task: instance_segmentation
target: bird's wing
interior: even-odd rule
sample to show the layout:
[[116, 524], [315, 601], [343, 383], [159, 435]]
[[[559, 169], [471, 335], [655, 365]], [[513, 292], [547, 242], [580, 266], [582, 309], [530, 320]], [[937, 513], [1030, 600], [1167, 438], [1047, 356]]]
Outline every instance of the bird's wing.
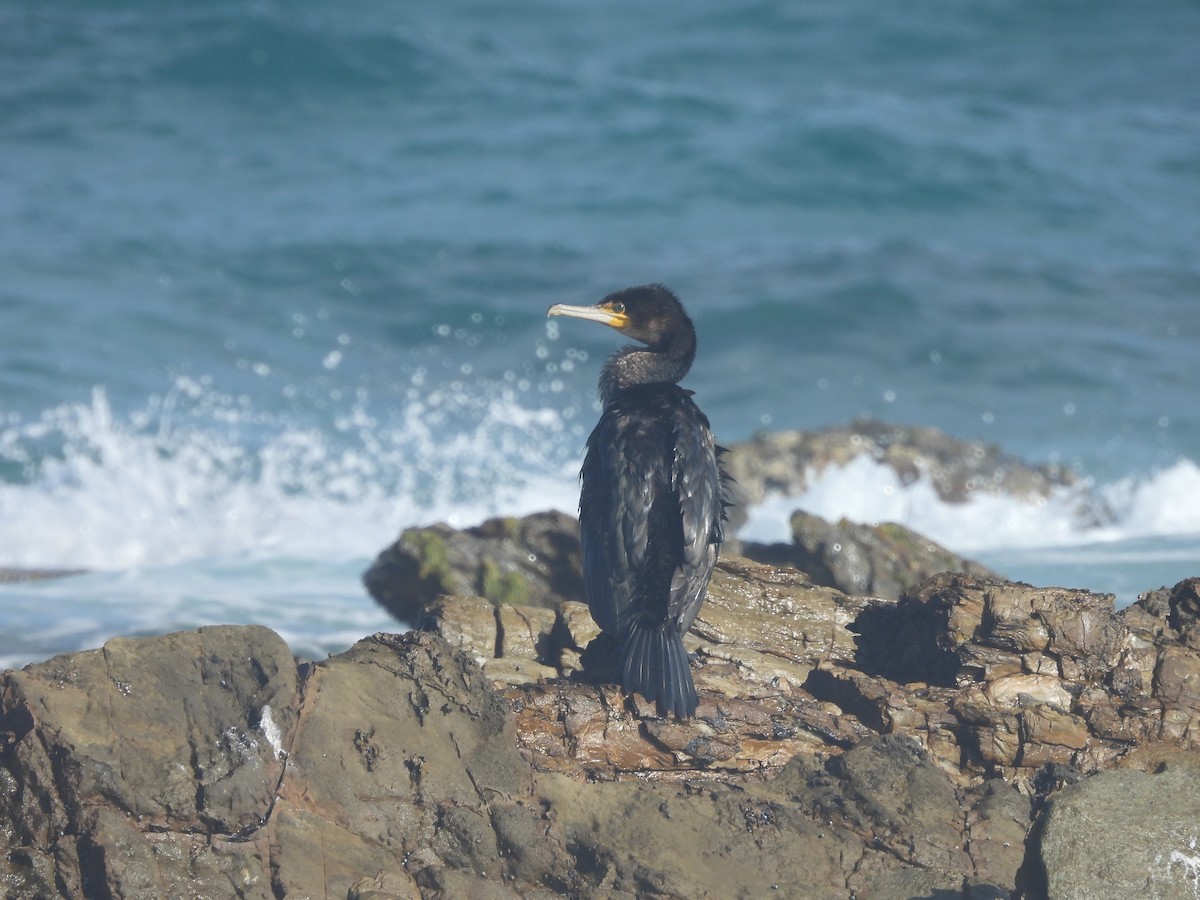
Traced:
[[656, 492], [654, 473], [645, 467], [630, 465], [626, 447], [636, 447], [637, 436], [628, 434], [629, 423], [605, 415], [590, 436], [582, 471], [583, 484], [580, 503], [581, 534], [585, 588], [593, 618], [604, 631], [617, 632], [620, 615], [633, 600], [636, 592], [636, 575], [644, 560], [648, 542], [650, 515]]
[[699, 609], [715, 563], [719, 544], [723, 538], [722, 474], [713, 437], [703, 414], [689, 401], [676, 413], [674, 426], [675, 436], [675, 453], [672, 471], [672, 483], [678, 495], [682, 522], [683, 553], [681, 563], [672, 580], [668, 614], [679, 619], [684, 630], [689, 627]]

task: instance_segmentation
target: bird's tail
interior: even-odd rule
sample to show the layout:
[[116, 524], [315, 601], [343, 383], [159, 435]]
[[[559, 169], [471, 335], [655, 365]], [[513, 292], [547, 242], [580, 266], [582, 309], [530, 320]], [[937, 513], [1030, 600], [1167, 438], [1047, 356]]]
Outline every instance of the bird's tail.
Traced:
[[633, 691], [656, 703], [658, 716], [672, 714], [679, 719], [690, 718], [697, 708], [699, 700], [690, 671], [688, 657], [679, 628], [675, 623], [649, 622], [635, 618], [626, 624], [628, 630], [625, 638], [621, 682], [625, 691]]

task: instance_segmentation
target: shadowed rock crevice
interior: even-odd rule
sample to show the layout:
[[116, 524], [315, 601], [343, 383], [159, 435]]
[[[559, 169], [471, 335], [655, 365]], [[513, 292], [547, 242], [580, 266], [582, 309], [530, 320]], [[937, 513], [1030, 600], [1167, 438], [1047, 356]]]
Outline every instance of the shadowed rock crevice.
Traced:
[[961, 663], [953, 650], [940, 645], [939, 638], [945, 631], [949, 613], [948, 609], [938, 604], [917, 603], [903, 596], [898, 604], [878, 604], [866, 607], [849, 627], [858, 637], [855, 665], [867, 675], [878, 676], [899, 682], [918, 681], [945, 687], [957, 685]]

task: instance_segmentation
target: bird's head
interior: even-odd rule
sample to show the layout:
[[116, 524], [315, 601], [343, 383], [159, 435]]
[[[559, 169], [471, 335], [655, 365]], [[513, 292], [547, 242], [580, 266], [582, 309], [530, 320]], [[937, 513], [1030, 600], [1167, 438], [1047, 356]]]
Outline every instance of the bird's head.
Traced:
[[678, 299], [671, 290], [659, 283], [627, 288], [611, 293], [594, 306], [577, 306], [557, 304], [548, 309], [548, 316], [568, 316], [602, 323], [633, 339], [655, 348], [663, 347], [671, 337], [685, 331], [694, 333], [691, 323]]

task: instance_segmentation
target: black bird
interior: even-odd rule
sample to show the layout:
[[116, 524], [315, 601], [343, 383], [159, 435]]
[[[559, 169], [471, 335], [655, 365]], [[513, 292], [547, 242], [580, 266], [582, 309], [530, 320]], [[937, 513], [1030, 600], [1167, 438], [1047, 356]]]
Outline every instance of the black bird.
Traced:
[[658, 716], [691, 717], [699, 704], [683, 640], [702, 603], [723, 537], [726, 480], [708, 420], [691, 398], [693, 393], [675, 383], [690, 370], [696, 351], [695, 329], [677, 297], [664, 285], [654, 284], [612, 292], [594, 307], [553, 305], [547, 313], [601, 322], [646, 345], [622, 347], [609, 358], [598, 381], [604, 412], [589, 438], [581, 475], [580, 516], [584, 583], [591, 614], [602, 630], [616, 640], [622, 688], [656, 702]]

